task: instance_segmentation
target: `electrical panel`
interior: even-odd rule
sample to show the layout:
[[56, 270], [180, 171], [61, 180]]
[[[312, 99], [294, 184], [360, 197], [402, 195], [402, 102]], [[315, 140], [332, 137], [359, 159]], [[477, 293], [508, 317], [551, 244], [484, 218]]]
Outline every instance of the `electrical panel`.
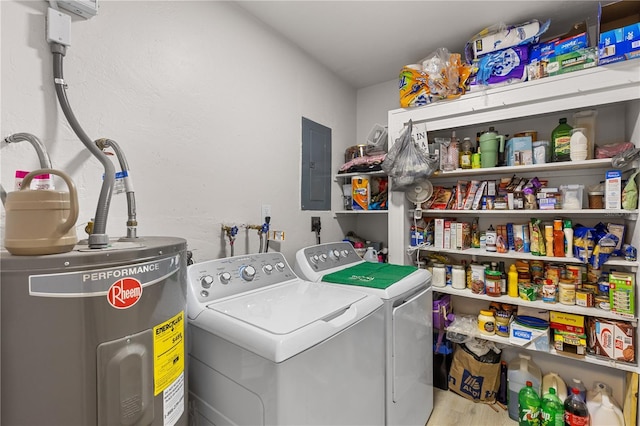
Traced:
[[86, 19], [89, 19], [97, 14], [98, 10], [98, 0], [58, 0], [57, 3], [59, 7], [73, 13], [78, 15]]

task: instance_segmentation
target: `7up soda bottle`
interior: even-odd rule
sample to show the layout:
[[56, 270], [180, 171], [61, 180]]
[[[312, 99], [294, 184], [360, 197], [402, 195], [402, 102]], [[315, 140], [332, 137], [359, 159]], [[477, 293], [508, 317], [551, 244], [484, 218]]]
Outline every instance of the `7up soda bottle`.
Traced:
[[533, 389], [531, 381], [527, 381], [526, 386], [519, 391], [519, 426], [540, 426], [540, 415], [541, 403], [540, 398], [535, 390]]

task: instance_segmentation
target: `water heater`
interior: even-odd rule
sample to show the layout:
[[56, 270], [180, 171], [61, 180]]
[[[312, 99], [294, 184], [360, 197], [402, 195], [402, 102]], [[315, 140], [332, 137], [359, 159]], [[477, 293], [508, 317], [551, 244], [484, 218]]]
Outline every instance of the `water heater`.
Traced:
[[107, 249], [95, 250], [79, 244], [72, 252], [45, 256], [17, 256], [1, 251], [1, 304], [1, 425], [153, 425], [162, 426], [187, 425], [187, 388], [185, 332], [186, 308], [186, 240], [170, 237], [144, 237], [131, 242], [115, 242]]

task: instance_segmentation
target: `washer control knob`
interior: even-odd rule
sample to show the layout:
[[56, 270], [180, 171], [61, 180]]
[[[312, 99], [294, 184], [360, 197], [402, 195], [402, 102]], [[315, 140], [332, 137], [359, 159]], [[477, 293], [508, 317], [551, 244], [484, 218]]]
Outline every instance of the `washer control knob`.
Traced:
[[210, 275], [204, 275], [200, 280], [201, 286], [206, 289], [210, 288], [214, 281], [213, 277]]
[[285, 264], [282, 262], [277, 262], [275, 265], [277, 271], [281, 272], [284, 271], [285, 267]]
[[230, 273], [228, 272], [223, 272], [219, 274], [219, 278], [222, 284], [228, 284], [231, 280], [232, 277]]
[[263, 266], [263, 271], [267, 274], [271, 274], [273, 271], [273, 266], [269, 264]]
[[339, 250], [335, 249], [331, 250], [330, 249], [329, 256], [332, 260], [338, 260], [340, 256], [340, 254]]
[[326, 262], [327, 258], [328, 258], [327, 254], [324, 254], [324, 253], [320, 255], [320, 259], [322, 262]]
[[255, 278], [256, 271], [254, 267], [250, 265], [248, 265], [242, 269], [241, 274], [242, 278], [246, 281], [251, 281]]
[[317, 255], [312, 255], [310, 259], [313, 264], [317, 264], [319, 260], [319, 256]]
[[343, 250], [339, 253], [343, 256], [341, 257], [347, 257], [349, 254], [348, 250]]

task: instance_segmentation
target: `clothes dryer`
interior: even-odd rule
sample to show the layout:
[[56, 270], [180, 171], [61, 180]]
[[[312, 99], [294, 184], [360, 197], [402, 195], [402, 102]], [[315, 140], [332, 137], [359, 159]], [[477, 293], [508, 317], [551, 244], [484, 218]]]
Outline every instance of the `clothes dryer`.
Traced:
[[384, 345], [379, 331], [383, 320], [382, 301], [378, 298], [352, 288], [329, 286], [298, 279], [281, 253], [263, 253], [208, 261], [188, 266], [188, 312], [190, 341], [189, 356], [191, 414], [198, 425], [380, 425], [384, 423]]
[[428, 271], [409, 266], [364, 262], [348, 242], [335, 242], [308, 247], [297, 251], [294, 271], [298, 276], [309, 281], [329, 283], [338, 288], [354, 288], [380, 298], [384, 304], [384, 322], [381, 332], [385, 337], [385, 425], [425, 425], [433, 408], [432, 300], [431, 275]]

